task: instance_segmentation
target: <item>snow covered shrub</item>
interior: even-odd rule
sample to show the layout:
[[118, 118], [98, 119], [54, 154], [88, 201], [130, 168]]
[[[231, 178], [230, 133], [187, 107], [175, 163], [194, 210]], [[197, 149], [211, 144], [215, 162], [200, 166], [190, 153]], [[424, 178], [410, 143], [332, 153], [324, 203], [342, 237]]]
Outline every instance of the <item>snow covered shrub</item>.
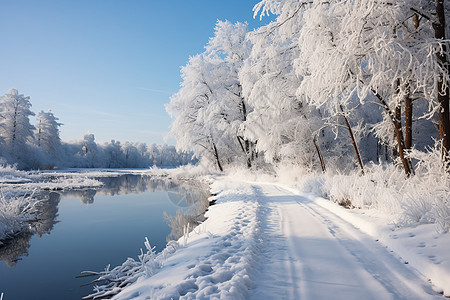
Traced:
[[403, 222], [408, 223], [418, 222], [429, 223], [437, 223], [440, 232], [449, 232], [450, 228], [450, 204], [449, 200], [450, 192], [450, 167], [449, 163], [443, 163], [441, 159], [441, 149], [436, 142], [436, 146], [425, 152], [413, 150], [409, 153], [410, 158], [416, 162], [416, 175], [408, 180], [408, 192], [405, 196], [404, 203], [404, 217]]
[[446, 233], [450, 232], [450, 204], [448, 199], [446, 199], [442, 202], [438, 202], [435, 206], [432, 211], [434, 216], [436, 219], [436, 223], [438, 226], [441, 232]]
[[403, 170], [391, 164], [377, 165], [366, 165], [364, 177], [356, 172], [340, 173], [329, 172], [316, 176], [308, 175], [298, 181], [304, 186], [316, 187], [315, 191], [335, 202], [348, 208], [372, 208], [382, 211], [390, 216], [391, 220], [400, 226], [421, 223], [436, 223], [440, 232], [450, 232], [450, 179], [449, 166], [442, 163], [440, 150], [437, 146], [426, 151], [411, 150], [408, 155], [415, 163], [415, 175], [408, 177], [404, 174]]
[[366, 166], [366, 174], [362, 176], [358, 173], [354, 172], [347, 174], [332, 174], [328, 173], [324, 175], [325, 178], [323, 187], [323, 191], [331, 200], [347, 207], [370, 208], [374, 208], [379, 209], [390, 214], [395, 214], [401, 211], [401, 195], [405, 181], [405, 177], [399, 169], [391, 165], [382, 166], [378, 165]]
[[90, 283], [100, 282], [103, 284], [94, 286], [94, 293], [84, 298], [85, 299], [100, 299], [112, 297], [120, 292], [125, 287], [135, 282], [141, 277], [151, 277], [156, 271], [162, 267], [167, 258], [178, 250], [179, 244], [175, 241], [170, 241], [160, 253], [156, 253], [154, 249], [156, 248], [150, 245], [148, 238], [145, 238], [144, 244], [147, 250], [146, 252], [141, 251], [141, 255], [138, 255], [138, 260], [128, 258], [122, 265], [118, 266], [111, 270], [109, 264], [104, 271], [99, 273], [95, 272], [82, 272], [86, 274], [80, 277], [91, 276], [100, 276]]
[[188, 164], [189, 165], [180, 166], [170, 172], [170, 176], [171, 176], [178, 179], [187, 178], [199, 177], [202, 176], [216, 173], [218, 171], [209, 163], [210, 162], [206, 159], [201, 158], [198, 163], [194, 165]]
[[12, 195], [1, 192], [0, 193], [0, 241], [11, 237], [25, 230], [30, 230], [29, 221], [34, 220], [38, 211], [38, 205], [40, 201], [34, 198], [32, 194], [29, 193], [21, 196]]

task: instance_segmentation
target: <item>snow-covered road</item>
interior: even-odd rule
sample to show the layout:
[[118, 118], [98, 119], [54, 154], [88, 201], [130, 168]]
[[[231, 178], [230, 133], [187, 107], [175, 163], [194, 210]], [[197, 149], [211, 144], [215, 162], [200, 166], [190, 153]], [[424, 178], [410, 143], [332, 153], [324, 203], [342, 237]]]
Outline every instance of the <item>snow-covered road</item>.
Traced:
[[157, 257], [155, 261], [164, 260], [164, 266], [148, 269], [137, 282], [121, 290], [113, 299], [401, 299], [443, 299], [442, 295], [435, 291], [427, 279], [388, 248], [341, 217], [346, 210], [326, 200], [276, 184], [248, 182], [227, 177], [218, 177], [212, 187], [212, 191], [217, 194], [217, 205], [211, 206], [207, 214], [208, 219], [188, 236], [177, 241], [182, 246], [168, 257]]
[[255, 278], [256, 285], [255, 290], [251, 292], [251, 299], [410, 299], [422, 299], [441, 298], [431, 288], [425, 279], [395, 257], [384, 247], [329, 210], [319, 205], [305, 196], [298, 195], [287, 189], [271, 184], [261, 184], [255, 187], [258, 191], [260, 204], [265, 212], [262, 229], [264, 238], [264, 259], [261, 267]]

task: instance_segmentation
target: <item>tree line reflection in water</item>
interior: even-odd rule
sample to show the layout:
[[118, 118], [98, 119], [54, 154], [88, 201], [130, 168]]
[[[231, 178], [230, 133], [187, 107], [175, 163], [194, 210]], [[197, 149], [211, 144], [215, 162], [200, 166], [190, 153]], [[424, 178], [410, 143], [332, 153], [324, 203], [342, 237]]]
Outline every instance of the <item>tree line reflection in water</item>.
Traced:
[[186, 230], [190, 231], [204, 220], [204, 213], [209, 205], [208, 198], [210, 196], [208, 188], [206, 185], [197, 181], [181, 181], [162, 178], [153, 178], [148, 176], [134, 175], [123, 175], [116, 177], [109, 177], [95, 178], [104, 183], [103, 187], [78, 190], [42, 192], [33, 195], [41, 199], [40, 212], [35, 221], [29, 223], [29, 231], [23, 232], [17, 235], [0, 246], [0, 260], [5, 262], [10, 267], [14, 267], [23, 257], [28, 255], [28, 251], [31, 239], [34, 235], [41, 237], [45, 234], [50, 235], [55, 224], [58, 223], [58, 208], [61, 198], [79, 198], [83, 204], [90, 205], [94, 203], [96, 196], [111, 196], [161, 191], [166, 191], [169, 201], [179, 208], [174, 216], [163, 213], [171, 230], [166, 240], [176, 240], [182, 236]]

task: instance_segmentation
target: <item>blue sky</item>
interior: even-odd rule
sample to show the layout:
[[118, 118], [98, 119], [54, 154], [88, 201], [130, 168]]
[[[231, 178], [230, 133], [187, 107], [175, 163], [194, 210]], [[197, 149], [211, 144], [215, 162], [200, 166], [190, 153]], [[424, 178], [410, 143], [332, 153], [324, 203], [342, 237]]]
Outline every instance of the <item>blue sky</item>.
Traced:
[[180, 83], [180, 67], [186, 64], [188, 57], [204, 51], [204, 46], [213, 34], [216, 20], [248, 22], [251, 29], [262, 25], [259, 19], [253, 20], [252, 8], [259, 1], [227, 0], [167, 0], [163, 1], [143, 0], [82, 0], [72, 1], [0, 0], [0, 94], [4, 94], [9, 88], [17, 88], [20, 93], [31, 97], [32, 108], [34, 112], [51, 109], [64, 125], [60, 128], [62, 140], [80, 139], [85, 133], [93, 133], [99, 143], [113, 139], [121, 141], [139, 141], [149, 143], [162, 143], [171, 121], [164, 108], [164, 104], [169, 102], [169, 96], [177, 91]]

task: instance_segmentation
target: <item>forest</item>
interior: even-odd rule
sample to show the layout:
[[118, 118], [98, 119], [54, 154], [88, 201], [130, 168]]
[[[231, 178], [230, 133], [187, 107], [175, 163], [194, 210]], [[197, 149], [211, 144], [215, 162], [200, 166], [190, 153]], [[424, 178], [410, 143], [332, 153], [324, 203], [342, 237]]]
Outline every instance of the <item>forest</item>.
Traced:
[[[272, 22], [249, 32], [246, 23], [217, 21], [214, 35], [207, 44], [204, 52], [191, 57], [181, 71], [182, 84], [165, 109], [174, 119], [171, 129], [179, 150], [192, 151], [210, 167], [218, 171], [240, 167], [278, 172], [279, 176], [318, 188], [322, 194], [347, 207], [378, 207], [390, 212], [403, 212], [403, 222], [436, 222], [442, 224], [441, 229], [449, 231], [450, 209], [448, 204], [450, 132], [449, 113], [449, 71], [448, 8], [443, 1], [414, 0], [386, 1], [363, 0], [359, 1], [324, 1], [262, 0], [254, 8], [254, 17], [276, 16]], [[309, 184], [307, 178], [313, 178], [319, 184]]]
[[409, 175], [414, 173], [414, 150], [429, 151], [437, 147], [446, 162], [449, 148], [448, 97], [448, 60], [445, 18], [444, 8], [433, 7], [434, 1], [398, 1], [394, 2], [366, 1], [279, 1], [267, 0], [259, 3], [254, 9], [255, 16], [278, 15], [274, 22], [248, 33], [247, 24], [218, 21], [214, 36], [205, 47], [205, 52], [192, 57], [182, 71], [182, 87], [167, 106], [168, 112], [175, 117], [171, 133], [176, 136], [178, 148], [192, 151], [217, 165], [218, 170], [229, 164], [244, 164], [250, 167], [261, 157], [269, 164], [290, 163], [311, 170], [333, 168], [347, 169], [357, 168], [362, 174], [367, 163], [396, 163]]
[[[113, 140], [106, 143], [96, 143], [94, 134], [85, 134], [81, 140], [70, 142], [61, 142], [59, 128], [62, 124], [59, 120], [50, 110], [46, 112], [40, 110], [36, 115], [31, 110], [30, 97], [22, 95], [15, 89], [11, 89], [0, 98], [0, 164], [4, 166], [8, 164], [15, 165], [20, 169], [42, 169], [69, 168], [146, 168], [152, 166], [177, 166], [195, 162], [192, 158], [192, 154], [185, 152], [177, 152], [174, 146], [153, 144], [148, 146], [144, 143], [121, 142]], [[36, 125], [31, 125], [30, 116], [36, 116]]]

